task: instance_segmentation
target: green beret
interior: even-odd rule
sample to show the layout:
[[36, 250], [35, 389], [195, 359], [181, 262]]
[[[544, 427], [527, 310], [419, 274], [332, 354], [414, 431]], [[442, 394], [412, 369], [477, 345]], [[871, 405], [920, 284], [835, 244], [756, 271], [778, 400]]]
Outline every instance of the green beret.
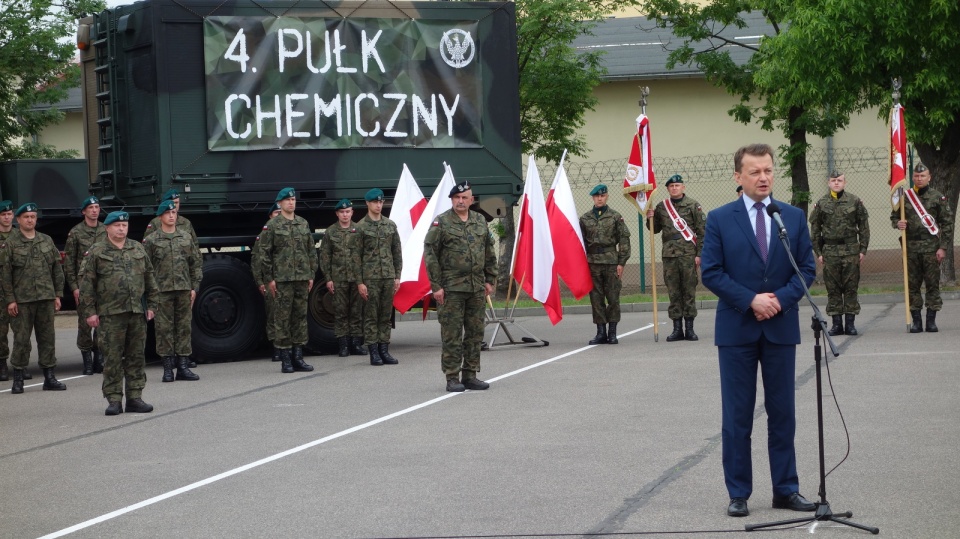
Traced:
[[927, 171], [928, 171], [928, 169], [923, 163], [919, 163], [914, 169], [914, 173], [921, 173]]
[[171, 210], [176, 210], [176, 203], [172, 200], [165, 200], [158, 205], [156, 212], [156, 216], [160, 216], [167, 212]]
[[337, 211], [343, 209], [352, 208], [353, 204], [352, 203], [349, 199], [345, 198], [343, 198], [337, 203], [335, 207], [335, 211]]
[[606, 194], [608, 193], [608, 187], [604, 184], [599, 184], [593, 188], [590, 192], [590, 196], [594, 196]]
[[32, 202], [28, 202], [19, 207], [15, 212], [15, 216], [19, 216], [26, 212], [38, 212], [38, 206]]
[[665, 185], [669, 185], [674, 183], [678, 183], [682, 184], [684, 183], [681, 175], [677, 174], [673, 174], [665, 183]]
[[282, 210], [277, 202], [274, 202], [269, 211], [268, 214], [272, 214], [274, 212]]
[[736, 188], [735, 192], [737, 193], [741, 193], [743, 189], [742, 185], [738, 185]]
[[384, 194], [382, 190], [378, 188], [373, 188], [366, 193], [364, 198], [366, 202], [375, 201], [384, 201]]
[[471, 189], [471, 185], [466, 181], [462, 183], [454, 186], [449, 193], [449, 197], [451, 198], [457, 194], [462, 193]]
[[295, 189], [291, 187], [287, 187], [280, 190], [277, 195], [275, 201], [278, 202], [285, 199], [292, 198], [296, 198], [296, 194]]
[[129, 222], [129, 215], [127, 212], [119, 211], [115, 211], [110, 213], [109, 213], [105, 219], [104, 224], [109, 225], [116, 222]]
[[166, 192], [163, 196], [162, 201], [172, 200], [176, 200], [180, 198], [180, 194], [177, 190], [172, 188]]
[[4, 201], [0, 201], [0, 213], [8, 211], [13, 211], [12, 205], [12, 201], [8, 200], [2, 200]]
[[81, 211], [85, 210], [88, 206], [95, 204], [99, 204], [99, 202], [98, 198], [94, 196], [90, 196], [82, 201], [81, 206]]

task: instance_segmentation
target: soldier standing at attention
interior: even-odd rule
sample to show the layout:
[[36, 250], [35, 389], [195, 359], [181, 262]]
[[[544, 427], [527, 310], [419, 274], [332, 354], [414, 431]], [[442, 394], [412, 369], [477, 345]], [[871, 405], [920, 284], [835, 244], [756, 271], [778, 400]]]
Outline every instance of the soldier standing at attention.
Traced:
[[399, 288], [402, 265], [402, 248], [397, 226], [393, 221], [382, 215], [384, 196], [382, 189], [373, 188], [364, 195], [368, 211], [367, 215], [358, 223], [357, 228], [360, 232], [360, 273], [357, 287], [360, 295], [365, 301], [364, 312], [364, 335], [369, 351], [371, 365], [395, 365], [399, 361], [389, 353], [392, 306], [394, 295]]
[[809, 216], [811, 238], [814, 252], [818, 261], [823, 267], [823, 278], [828, 293], [827, 314], [831, 316], [833, 325], [827, 333], [832, 336], [841, 335], [857, 335], [854, 318], [861, 312], [858, 297], [861, 264], [869, 245], [870, 235], [868, 213], [861, 199], [845, 190], [845, 177], [842, 173], [833, 171], [828, 181], [829, 192], [816, 203]]
[[667, 343], [682, 340], [697, 341], [698, 337], [694, 330], [694, 320], [697, 315], [696, 298], [702, 241], [705, 230], [706, 217], [699, 203], [686, 195], [682, 176], [675, 174], [669, 178], [665, 184], [669, 193], [669, 198], [658, 203], [655, 208], [648, 208], [646, 225], [649, 230], [652, 222], [654, 233], [661, 233], [663, 273], [670, 300], [668, 314], [673, 323], [673, 331], [666, 339]]
[[[175, 189], [169, 189], [164, 195], [161, 202], [172, 201], [176, 204], [177, 212], [177, 216], [176, 227], [182, 230], [190, 236], [195, 246], [199, 249], [199, 241], [191, 222], [185, 217], [179, 214], [180, 202], [180, 193]], [[144, 233], [144, 239], [160, 229], [161, 223], [160, 217], [155, 217], [148, 225]], [[195, 365], [190, 366], [195, 368]]]
[[946, 255], [946, 248], [953, 244], [954, 217], [946, 197], [930, 186], [930, 172], [922, 163], [914, 168], [913, 179], [916, 204], [908, 197], [904, 203], [906, 220], [901, 220], [899, 210], [895, 209], [891, 214], [891, 221], [894, 228], [906, 231], [909, 299], [909, 307], [912, 318], [911, 333], [922, 332], [921, 312], [924, 302], [920, 289], [923, 283], [926, 289], [926, 332], [937, 332], [936, 313], [943, 307], [940, 292], [940, 264]]
[[618, 344], [617, 325], [621, 317], [620, 302], [623, 268], [630, 255], [630, 235], [621, 215], [607, 206], [608, 190], [606, 185], [600, 183], [590, 191], [595, 207], [580, 216], [580, 224], [585, 244], [588, 262], [594, 286], [590, 293], [593, 320], [597, 327], [597, 334], [588, 344]]
[[349, 199], [343, 198], [335, 207], [338, 222], [327, 228], [321, 245], [320, 264], [326, 287], [333, 296], [335, 315], [334, 333], [338, 341], [339, 357], [346, 357], [350, 355], [367, 355], [361, 344], [362, 335], [363, 307], [357, 285], [356, 269], [359, 265], [359, 244], [360, 236], [356, 224], [352, 222], [353, 206]]
[[146, 323], [155, 316], [158, 293], [153, 266], [142, 244], [128, 238], [129, 214], [117, 210], [108, 214], [104, 222], [107, 234], [106, 240], [94, 244], [86, 254], [82, 267], [80, 309], [90, 327], [99, 328], [98, 341], [105, 358], [102, 386], [102, 392], [108, 403], [105, 414], [110, 417], [124, 412], [121, 402], [126, 384], [126, 412], [131, 413], [150, 413], [154, 407], [142, 401], [142, 392], [146, 384], [145, 359]]
[[441, 367], [446, 379], [446, 391], [461, 392], [466, 389], [484, 390], [489, 388], [489, 384], [477, 378], [480, 367], [480, 351], [484, 330], [485, 297], [493, 292], [497, 275], [497, 264], [494, 240], [482, 215], [469, 209], [474, 200], [470, 185], [465, 182], [451, 189], [452, 208], [439, 215], [425, 237], [424, 257], [427, 271], [438, 308], [442, 344]]
[[[196, 381], [200, 378], [189, 369], [189, 357], [192, 353], [191, 330], [192, 308], [202, 276], [202, 256], [188, 235], [176, 226], [177, 211], [175, 202], [169, 200], [158, 205], [157, 213], [161, 219], [160, 231], [144, 239], [144, 247], [152, 264], [159, 294], [155, 316], [156, 353], [162, 358], [163, 372], [162, 382], [172, 382], [176, 380]], [[175, 377], [173, 371], [175, 364], [177, 369]]]
[[[9, 381], [9, 374], [7, 361], [9, 358], [10, 352], [8, 339], [10, 319], [5, 309], [0, 309], [0, 381]], [[12, 230], [12, 224], [14, 217], [12, 202], [8, 200], [0, 201], [0, 245], [5, 244], [8, 237]], [[24, 379], [31, 379], [32, 377], [24, 369], [23, 373]], [[9, 264], [9, 260], [5, 260], [2, 264]]]
[[[79, 307], [79, 281], [81, 265], [84, 255], [96, 241], [101, 240], [106, 236], [105, 226], [99, 221], [100, 208], [99, 201], [94, 195], [82, 200], [81, 210], [84, 220], [72, 228], [68, 234], [65, 245], [63, 262], [66, 282], [73, 294], [75, 304]], [[77, 308], [78, 325], [77, 346], [81, 352], [83, 363], [83, 369], [82, 374], [87, 375], [103, 372], [103, 356], [96, 344], [92, 330]]]
[[2, 267], [2, 286], [14, 334], [14, 342], [11, 363], [14, 369], [14, 378], [11, 393], [18, 394], [23, 393], [24, 370], [27, 366], [32, 348], [30, 340], [31, 333], [35, 332], [38, 349], [38, 362], [44, 373], [43, 390], [65, 390], [66, 386], [57, 380], [54, 372], [57, 362], [55, 355], [55, 312], [60, 309], [62, 292], [64, 288], [64, 275], [59, 251], [50, 237], [36, 230], [38, 206], [33, 203], [25, 203], [15, 213], [20, 228], [10, 233], [3, 248], [5, 252]]
[[[262, 250], [260, 249], [259, 236], [257, 236], [256, 240], [251, 250], [251, 269], [256, 283], [260, 292], [264, 296], [265, 304], [265, 312], [267, 321], [266, 328], [267, 338], [272, 344], [275, 340], [272, 324], [270, 322], [272, 316], [274, 300], [273, 296], [267, 293], [267, 282], [263, 279], [262, 262]], [[280, 208], [278, 204], [274, 202], [269, 213], [268, 221], [280, 214]], [[273, 351], [272, 361], [276, 362], [280, 362], [280, 350], [274, 346]], [[266, 223], [262, 229], [267, 229]]]
[[281, 210], [280, 214], [269, 221], [262, 232], [259, 240], [262, 259], [261, 266], [262, 277], [274, 302], [271, 323], [273, 327], [274, 347], [280, 349], [281, 373], [287, 373], [312, 371], [313, 367], [303, 361], [303, 346], [308, 342], [307, 314], [308, 298], [318, 266], [317, 254], [311, 230], [306, 220], [296, 215], [296, 191], [290, 187], [279, 190], [276, 200]]

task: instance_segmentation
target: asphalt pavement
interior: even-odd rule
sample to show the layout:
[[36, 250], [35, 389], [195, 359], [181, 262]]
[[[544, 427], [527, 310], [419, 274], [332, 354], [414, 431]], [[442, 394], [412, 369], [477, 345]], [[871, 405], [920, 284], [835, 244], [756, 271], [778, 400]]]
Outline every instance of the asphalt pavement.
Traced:
[[[156, 407], [153, 413], [104, 417], [99, 375], [83, 376], [72, 322], [58, 318], [58, 375], [68, 391], [45, 392], [34, 359], [25, 394], [11, 395], [7, 381], [0, 388], [0, 537], [334, 537], [696, 537], [869, 536], [866, 532], [835, 523], [817, 522], [787, 529], [744, 532], [743, 526], [810, 515], [772, 509], [761, 391], [754, 435], [754, 490], [747, 519], [729, 518], [721, 465], [719, 380], [713, 329], [715, 310], [703, 309], [697, 321], [698, 342], [665, 343], [670, 326], [661, 310], [658, 342], [654, 341], [651, 312], [626, 312], [619, 327], [620, 345], [586, 346], [595, 331], [588, 314], [569, 314], [555, 327], [543, 316], [522, 317], [517, 322], [550, 346], [498, 347], [483, 353], [480, 377], [492, 383], [487, 392], [446, 393], [439, 363], [439, 328], [436, 321], [402, 321], [394, 332], [390, 352], [401, 360], [398, 366], [371, 367], [366, 357], [313, 356], [311, 373], [284, 374], [266, 357], [198, 366], [199, 382], [160, 383], [160, 365], [150, 365], [144, 399]], [[903, 304], [895, 301], [866, 303], [858, 319], [859, 337], [835, 337], [841, 356], [823, 361], [826, 470], [826, 498], [834, 512], [852, 511], [854, 522], [877, 527], [885, 537], [939, 538], [960, 536], [960, 468], [956, 452], [960, 444], [960, 300], [950, 299], [938, 320], [940, 333], [906, 334]], [[804, 329], [797, 362], [797, 442], [801, 491], [811, 501], [820, 499], [813, 331]], [[800, 314], [805, 327], [811, 316], [806, 306]]]

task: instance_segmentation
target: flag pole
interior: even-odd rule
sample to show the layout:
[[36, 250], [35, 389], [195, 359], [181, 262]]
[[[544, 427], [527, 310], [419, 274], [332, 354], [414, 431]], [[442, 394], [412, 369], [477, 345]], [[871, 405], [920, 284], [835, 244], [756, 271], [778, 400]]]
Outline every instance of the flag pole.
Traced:
[[[655, 257], [655, 239], [653, 227], [649, 226], [649, 236], [651, 279], [651, 285], [653, 308], [653, 334], [655, 343], [659, 341], [658, 303], [657, 296], [656, 262]], [[650, 95], [650, 88], [645, 86], [641, 88], [641, 98], [640, 103], [642, 115], [646, 114], [647, 97]], [[641, 222], [646, 222], [646, 218], [645, 211], [651, 207], [652, 201], [648, 195], [644, 211], [641, 212]], [[649, 188], [649, 183], [645, 185]]]
[[[903, 274], [904, 301], [905, 309], [904, 313], [906, 330], [909, 334], [911, 323], [909, 297], [909, 286], [906, 229], [900, 231], [900, 238]], [[912, 182], [911, 178], [913, 167], [911, 151], [908, 164], [904, 163], [906, 179], [898, 186], [900, 220], [905, 222], [905, 188], [910, 188]], [[902, 79], [893, 77], [892, 82], [893, 91], [892, 96], [894, 106], [891, 115], [891, 126], [894, 121], [893, 115], [897, 113], [897, 108], [901, 95]], [[891, 159], [890, 166], [890, 176], [892, 182], [893, 164]], [[891, 137], [891, 154], [899, 149], [893, 148], [893, 140]], [[905, 124], [898, 127], [905, 133]]]

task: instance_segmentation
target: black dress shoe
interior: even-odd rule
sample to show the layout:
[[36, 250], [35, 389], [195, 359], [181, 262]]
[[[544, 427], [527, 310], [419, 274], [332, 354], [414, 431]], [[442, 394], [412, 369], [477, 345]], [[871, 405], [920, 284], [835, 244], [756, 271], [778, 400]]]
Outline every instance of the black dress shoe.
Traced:
[[772, 507], [778, 509], [787, 509], [795, 511], [813, 511], [816, 509], [816, 505], [808, 501], [800, 493], [794, 493], [782, 498], [776, 497], [773, 498]]
[[732, 498], [730, 501], [727, 512], [728, 516], [737, 517], [745, 517], [749, 515], [749, 511], [746, 498]]

